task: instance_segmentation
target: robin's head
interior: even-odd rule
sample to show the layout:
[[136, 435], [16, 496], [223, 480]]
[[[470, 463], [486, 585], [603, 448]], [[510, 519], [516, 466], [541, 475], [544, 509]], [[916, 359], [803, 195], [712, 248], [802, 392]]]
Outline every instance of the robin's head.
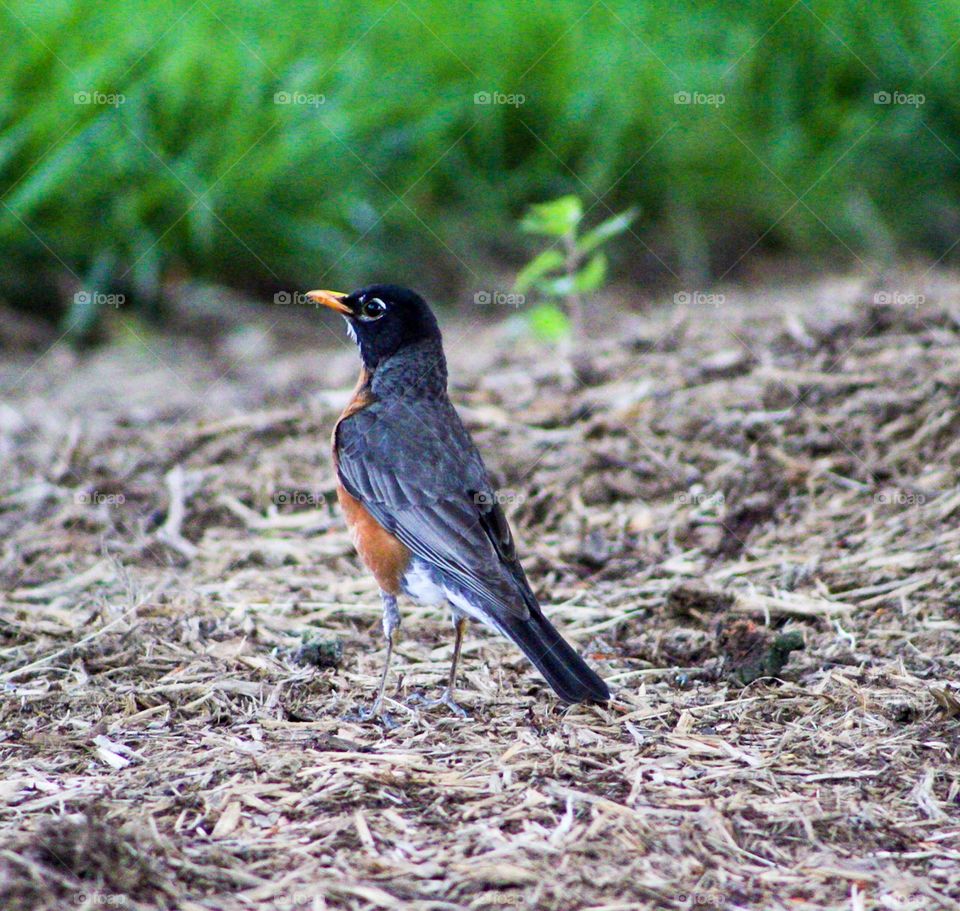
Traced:
[[440, 340], [441, 336], [437, 322], [427, 303], [415, 292], [397, 285], [375, 284], [348, 294], [330, 291], [311, 291], [306, 295], [309, 300], [328, 307], [344, 315], [351, 335], [356, 342], [365, 366], [373, 370], [384, 360], [408, 345], [430, 339]]

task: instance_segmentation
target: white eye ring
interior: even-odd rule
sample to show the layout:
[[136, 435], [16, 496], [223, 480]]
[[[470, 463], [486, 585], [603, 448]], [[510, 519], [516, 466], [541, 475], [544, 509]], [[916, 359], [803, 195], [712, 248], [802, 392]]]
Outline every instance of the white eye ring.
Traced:
[[359, 317], [362, 321], [375, 321], [385, 315], [388, 306], [379, 298], [371, 298], [364, 301], [361, 305]]

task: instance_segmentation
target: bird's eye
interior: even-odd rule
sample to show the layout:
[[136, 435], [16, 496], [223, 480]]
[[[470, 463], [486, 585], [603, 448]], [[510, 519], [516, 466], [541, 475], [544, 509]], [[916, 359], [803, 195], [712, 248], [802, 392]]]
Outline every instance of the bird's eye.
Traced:
[[385, 303], [378, 298], [372, 298], [363, 302], [360, 313], [360, 318], [365, 321], [370, 321], [377, 320], [385, 314], [387, 308]]

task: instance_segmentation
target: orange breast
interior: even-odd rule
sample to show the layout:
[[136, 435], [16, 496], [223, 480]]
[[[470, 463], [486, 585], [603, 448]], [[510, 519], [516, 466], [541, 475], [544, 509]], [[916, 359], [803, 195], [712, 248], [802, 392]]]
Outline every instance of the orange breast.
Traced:
[[[362, 504], [345, 489], [338, 479], [337, 484], [337, 495], [356, 549], [362, 560], [372, 573], [381, 589], [391, 595], [400, 594], [403, 576], [410, 562], [410, 551], [399, 540], [380, 525]], [[374, 399], [369, 387], [369, 373], [362, 369], [353, 396], [338, 420], [337, 425], [346, 418], [371, 404]], [[333, 434], [333, 453], [335, 472], [337, 469], [337, 430], [335, 426]]]
[[384, 529], [370, 514], [360, 501], [354, 497], [338, 482], [337, 495], [353, 540], [354, 545], [363, 561], [373, 574], [380, 588], [389, 594], [396, 595], [400, 593], [402, 580], [410, 561], [410, 550], [393, 535]]

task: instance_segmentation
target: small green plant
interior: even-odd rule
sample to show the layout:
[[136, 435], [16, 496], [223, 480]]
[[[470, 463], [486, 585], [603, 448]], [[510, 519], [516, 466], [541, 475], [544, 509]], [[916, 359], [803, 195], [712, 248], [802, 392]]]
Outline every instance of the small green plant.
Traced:
[[528, 316], [530, 328], [538, 337], [551, 341], [564, 341], [573, 336], [582, 340], [584, 331], [583, 298], [601, 288], [606, 278], [608, 262], [606, 255], [600, 248], [613, 238], [625, 231], [636, 217], [636, 209], [631, 209], [611, 217], [585, 233], [579, 233], [584, 210], [581, 201], [576, 195], [568, 195], [548, 202], [532, 205], [520, 223], [524, 232], [554, 239], [552, 243], [532, 259], [517, 275], [513, 291], [523, 294], [532, 289], [548, 299], [532, 309]]

